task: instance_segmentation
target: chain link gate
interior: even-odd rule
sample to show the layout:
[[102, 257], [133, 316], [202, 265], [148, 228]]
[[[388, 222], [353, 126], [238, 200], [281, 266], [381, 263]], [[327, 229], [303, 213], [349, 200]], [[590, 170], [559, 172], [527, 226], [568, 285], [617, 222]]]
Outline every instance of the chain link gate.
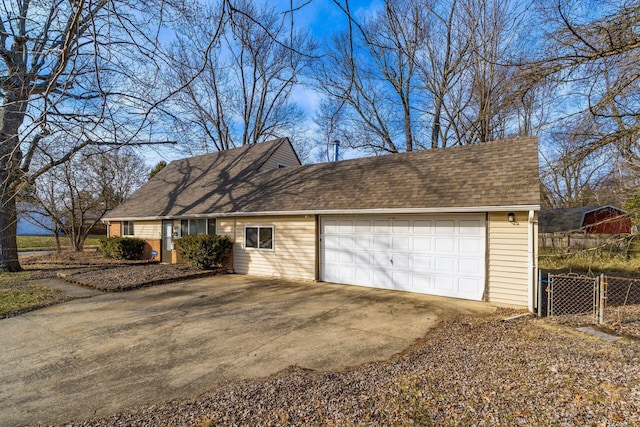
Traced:
[[548, 274], [547, 301], [547, 316], [555, 316], [571, 314], [592, 314], [595, 320], [598, 317], [600, 304], [601, 294], [599, 285], [600, 277], [593, 277], [573, 275], [558, 275]]
[[596, 277], [582, 276], [574, 274], [560, 275], [549, 274], [547, 281], [541, 280], [539, 289], [538, 310], [539, 315], [553, 316], [570, 315], [591, 315], [594, 324], [616, 324], [635, 322], [640, 322], [640, 279], [600, 275]]

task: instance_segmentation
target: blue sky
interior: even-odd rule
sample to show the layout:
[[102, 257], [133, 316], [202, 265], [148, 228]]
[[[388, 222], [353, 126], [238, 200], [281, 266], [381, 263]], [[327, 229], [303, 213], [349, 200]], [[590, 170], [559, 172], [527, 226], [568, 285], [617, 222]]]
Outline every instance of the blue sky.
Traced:
[[[295, 12], [294, 23], [297, 29], [308, 29], [320, 44], [323, 39], [327, 39], [334, 33], [345, 29], [348, 22], [345, 14], [333, 0], [293, 0], [293, 9], [303, 6]], [[304, 110], [307, 116], [305, 127], [310, 128], [310, 132], [313, 133], [313, 116], [320, 103], [320, 97], [313, 89], [299, 85], [295, 88], [291, 95], [291, 100]], [[161, 160], [168, 162], [186, 156], [179, 149], [167, 146], [154, 146], [140, 151], [150, 169]], [[384, 0], [349, 0], [349, 5], [352, 15], [359, 20], [382, 8], [384, 4]], [[287, 11], [291, 6], [290, 0], [264, 0], [269, 6], [274, 5], [278, 10]], [[337, 0], [338, 3], [344, 5], [345, 0]]]

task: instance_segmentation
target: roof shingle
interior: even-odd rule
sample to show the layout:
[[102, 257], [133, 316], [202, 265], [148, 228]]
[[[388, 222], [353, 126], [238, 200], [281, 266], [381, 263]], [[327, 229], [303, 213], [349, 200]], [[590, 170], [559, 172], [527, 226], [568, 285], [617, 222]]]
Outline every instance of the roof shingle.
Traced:
[[124, 219], [216, 215], [239, 213], [364, 210], [375, 209], [413, 209], [487, 207], [526, 205], [539, 205], [538, 162], [537, 138], [522, 138], [435, 150], [428, 150], [285, 168], [258, 172], [260, 166], [287, 138], [231, 150], [174, 161], [143, 186], [125, 203], [110, 213], [106, 219]]

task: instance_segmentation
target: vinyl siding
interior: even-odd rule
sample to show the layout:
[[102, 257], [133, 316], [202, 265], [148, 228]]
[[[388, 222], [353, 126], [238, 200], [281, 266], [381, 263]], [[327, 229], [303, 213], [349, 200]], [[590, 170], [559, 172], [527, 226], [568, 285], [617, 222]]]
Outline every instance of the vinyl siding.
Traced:
[[162, 233], [162, 221], [134, 221], [134, 237], [145, 239], [161, 239]]
[[507, 217], [508, 212], [489, 213], [488, 230], [488, 265], [489, 301], [494, 304], [524, 307], [528, 306], [528, 212], [516, 212], [516, 224], [509, 223]]
[[[244, 217], [233, 219], [218, 219], [218, 234], [229, 235], [234, 241], [234, 269], [236, 273], [263, 276], [310, 280], [315, 280], [316, 236], [315, 218], [311, 216], [280, 216], [276, 217]], [[274, 250], [267, 250], [245, 249], [244, 240], [244, 226], [274, 226]]]
[[282, 165], [286, 167], [300, 165], [298, 158], [295, 153], [291, 147], [289, 143], [282, 143], [278, 148], [267, 160], [262, 166], [259, 171], [269, 170], [278, 168], [278, 165]]

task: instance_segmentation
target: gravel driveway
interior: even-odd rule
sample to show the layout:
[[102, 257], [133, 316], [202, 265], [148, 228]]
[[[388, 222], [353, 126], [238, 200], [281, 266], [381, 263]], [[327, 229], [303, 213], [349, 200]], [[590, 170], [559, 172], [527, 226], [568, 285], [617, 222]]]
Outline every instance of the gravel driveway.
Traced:
[[509, 313], [499, 312], [491, 318], [463, 317], [446, 321], [409, 350], [384, 362], [370, 363], [339, 373], [316, 372], [294, 367], [268, 378], [224, 384], [197, 398], [145, 407], [110, 417], [69, 425], [76, 426], [138, 426], [299, 425], [363, 425], [380, 426], [395, 425], [494, 426], [539, 425], [634, 426], [640, 424], [640, 342], [630, 340], [606, 341], [560, 326], [529, 318], [507, 322], [501, 321]]

